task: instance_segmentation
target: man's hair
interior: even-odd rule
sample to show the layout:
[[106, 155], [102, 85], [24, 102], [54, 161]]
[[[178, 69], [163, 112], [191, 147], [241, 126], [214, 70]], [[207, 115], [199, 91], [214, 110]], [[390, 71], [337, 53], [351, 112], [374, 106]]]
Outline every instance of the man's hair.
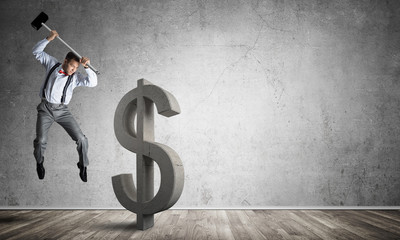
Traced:
[[77, 56], [72, 52], [68, 52], [68, 53], [65, 58], [69, 63], [70, 60], [74, 60], [78, 62], [78, 63], [80, 62], [80, 58]]

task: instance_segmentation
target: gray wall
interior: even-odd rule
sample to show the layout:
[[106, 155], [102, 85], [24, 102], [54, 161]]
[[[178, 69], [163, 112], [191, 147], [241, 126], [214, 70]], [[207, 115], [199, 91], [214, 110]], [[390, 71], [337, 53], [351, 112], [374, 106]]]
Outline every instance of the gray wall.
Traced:
[[[135, 155], [120, 146], [113, 133], [114, 110], [122, 96], [135, 87], [137, 79], [144, 78], [172, 92], [181, 104], [182, 114], [171, 118], [156, 116], [156, 141], [166, 144], [179, 153], [185, 168], [185, 189], [176, 207], [223, 207], [318, 206], [400, 206], [400, 200], [400, 39], [400, 1], [394, 1], [213, 1], [209, 0], [187, 1], [183, 0], [169, 1], [94, 1], [25, 1], [3, 0], [0, 4], [1, 45], [2, 50], [0, 92], [1, 132], [0, 207], [120, 207], [111, 187], [111, 175], [135, 172]], [[76, 145], [59, 125], [52, 125], [45, 162], [46, 176], [42, 182], [37, 178], [32, 142], [35, 136], [36, 107], [39, 102], [38, 92], [45, 72], [30, 52], [34, 44], [48, 35], [46, 29], [34, 30], [29, 24], [41, 11], [49, 15], [48, 25], [57, 30], [62, 38], [84, 55], [92, 58], [92, 64], [102, 72], [97, 88], [76, 88], [70, 108], [89, 140], [90, 160], [88, 183], [82, 183], [78, 175]], [[56, 40], [45, 50], [62, 61], [67, 49]]]

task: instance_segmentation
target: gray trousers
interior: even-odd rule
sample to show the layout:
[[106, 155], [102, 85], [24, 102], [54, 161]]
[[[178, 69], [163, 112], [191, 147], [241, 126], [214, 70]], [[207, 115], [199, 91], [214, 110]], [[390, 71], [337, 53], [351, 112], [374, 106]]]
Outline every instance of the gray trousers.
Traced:
[[88, 140], [81, 130], [78, 124], [70, 112], [68, 106], [48, 103], [47, 101], [43, 100], [37, 107], [38, 115], [37, 113], [36, 133], [36, 137], [34, 141], [34, 155], [37, 163], [43, 162], [44, 158], [44, 154], [47, 144], [48, 131], [53, 123], [56, 122], [62, 126], [73, 140], [77, 143], [77, 150], [79, 154], [79, 163], [86, 167], [89, 163], [87, 155], [88, 151]]

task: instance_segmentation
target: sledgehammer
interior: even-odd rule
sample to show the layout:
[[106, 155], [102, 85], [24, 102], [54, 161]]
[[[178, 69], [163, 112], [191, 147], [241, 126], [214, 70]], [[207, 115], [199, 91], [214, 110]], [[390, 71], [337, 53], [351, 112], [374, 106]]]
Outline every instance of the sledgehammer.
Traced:
[[[42, 12], [31, 22], [32, 27], [38, 30], [43, 26], [48, 30], [51, 31], [51, 30], [45, 23], [48, 19], [48, 15], [43, 12]], [[82, 56], [78, 53], [70, 46], [63, 40], [58, 36], [57, 37], [58, 39], [75, 54], [78, 58], [82, 58]], [[98, 75], [101, 73], [93, 67], [89, 63], [88, 66], [90, 68]]]

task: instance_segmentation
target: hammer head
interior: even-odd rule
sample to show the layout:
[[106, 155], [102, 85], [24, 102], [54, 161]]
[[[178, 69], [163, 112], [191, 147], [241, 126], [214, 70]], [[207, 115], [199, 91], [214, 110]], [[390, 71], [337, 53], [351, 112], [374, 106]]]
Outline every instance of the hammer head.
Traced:
[[34, 29], [38, 30], [42, 27], [42, 23], [45, 23], [48, 19], [48, 15], [43, 12], [41, 12], [32, 22], [31, 24], [33, 28], [36, 28]]

